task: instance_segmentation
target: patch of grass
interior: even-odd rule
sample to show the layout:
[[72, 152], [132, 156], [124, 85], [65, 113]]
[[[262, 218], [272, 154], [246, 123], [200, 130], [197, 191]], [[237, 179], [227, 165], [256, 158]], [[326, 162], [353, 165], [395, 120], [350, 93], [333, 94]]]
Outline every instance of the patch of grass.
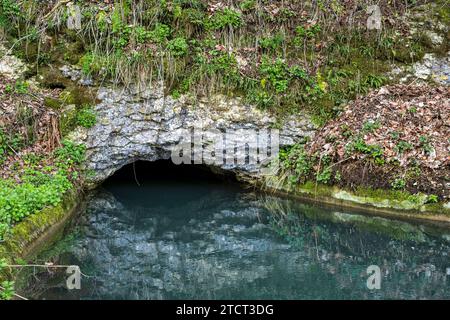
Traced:
[[[65, 29], [65, 14], [56, 15], [54, 20], [49, 20], [49, 34], [57, 40], [57, 46], [65, 48], [68, 41], [76, 44], [76, 57], [82, 56], [79, 62], [84, 74], [126, 85], [133, 83], [144, 84], [154, 81], [165, 81], [168, 92], [189, 93], [194, 99], [218, 93], [244, 97], [248, 102], [269, 110], [277, 116], [292, 114], [305, 110], [309, 112], [316, 124], [322, 125], [340, 113], [344, 105], [357, 96], [389, 83], [383, 75], [395, 61], [409, 62], [417, 60], [422, 56], [425, 45], [415, 38], [400, 37], [395, 27], [388, 25], [378, 34], [366, 32], [358, 27], [347, 28], [335, 22], [349, 11], [336, 1], [326, 4], [322, 1], [312, 3], [311, 12], [321, 13], [312, 17], [308, 11], [302, 11], [298, 2], [288, 1], [272, 3], [271, 7], [253, 0], [234, 2], [221, 2], [214, 5], [205, 1], [169, 1], [151, 0], [131, 2], [123, 0], [115, 2], [112, 7], [105, 8], [91, 2], [79, 3], [83, 16], [83, 29], [76, 33]], [[23, 3], [18, 4], [20, 11], [26, 13], [26, 18], [13, 18], [21, 22], [18, 31], [27, 38], [17, 46], [25, 52], [33, 51], [42, 61], [55, 58], [51, 46], [41, 49], [42, 36], [38, 31], [40, 26], [31, 22], [42, 17], [42, 9], [38, 9], [39, 2], [30, 0], [26, 11]], [[11, 4], [10, 0], [1, 1]]]

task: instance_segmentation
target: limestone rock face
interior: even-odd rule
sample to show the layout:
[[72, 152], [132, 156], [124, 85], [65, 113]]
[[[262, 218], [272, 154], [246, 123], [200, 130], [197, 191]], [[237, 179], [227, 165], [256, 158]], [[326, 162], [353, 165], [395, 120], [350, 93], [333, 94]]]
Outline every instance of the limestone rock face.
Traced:
[[403, 83], [408, 83], [412, 81], [419, 82], [432, 82], [443, 85], [450, 85], [450, 50], [446, 56], [438, 56], [433, 53], [426, 53], [421, 61], [418, 61], [411, 65], [407, 65], [402, 67], [395, 67], [388, 75], [390, 79]]
[[25, 64], [21, 60], [14, 56], [10, 54], [10, 52], [6, 49], [2, 43], [0, 43], [0, 75], [12, 79], [18, 79], [21, 75], [27, 68]]
[[417, 62], [412, 66], [412, 70], [415, 77], [419, 79], [425, 80], [429, 79], [440, 84], [450, 84], [450, 69], [449, 65], [450, 59], [450, 52], [448, 52], [446, 57], [442, 57], [438, 58], [433, 54], [425, 54], [423, 61]]
[[[98, 93], [99, 104], [94, 107], [97, 117], [97, 124], [90, 129], [79, 128], [69, 135], [69, 139], [85, 144], [87, 148], [87, 169], [92, 171], [90, 182], [95, 185], [101, 182], [125, 165], [138, 160], [154, 161], [162, 159], [170, 159], [173, 151], [178, 151], [183, 144], [187, 147], [180, 153], [184, 156], [194, 150], [195, 155], [192, 159], [219, 169], [230, 170], [243, 175], [258, 175], [265, 164], [259, 157], [248, 151], [252, 147], [261, 146], [261, 139], [275, 139], [276, 130], [280, 147], [287, 146], [313, 135], [315, 127], [307, 116], [296, 115], [278, 124], [276, 118], [254, 107], [243, 104], [239, 99], [231, 99], [220, 96], [203, 101], [198, 101], [194, 104], [184, 97], [176, 100], [163, 94], [161, 88], [150, 89], [139, 92], [135, 89], [123, 89], [101, 88]], [[234, 152], [235, 161], [221, 161], [222, 158], [216, 157], [218, 136], [225, 139], [223, 143]], [[202, 159], [198, 159], [198, 144], [190, 151], [193, 133], [204, 136], [199, 150]], [[244, 159], [241, 163], [238, 159]]]

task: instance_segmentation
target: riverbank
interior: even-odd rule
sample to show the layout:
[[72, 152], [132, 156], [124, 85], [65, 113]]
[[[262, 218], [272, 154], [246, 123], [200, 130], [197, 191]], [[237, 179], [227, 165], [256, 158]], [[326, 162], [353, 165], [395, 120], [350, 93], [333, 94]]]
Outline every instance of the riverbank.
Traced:
[[[172, 171], [198, 170], [197, 179], [180, 178], [179, 174], [163, 174], [164, 170], [156, 171], [153, 179], [144, 179], [144, 170], [150, 174], [160, 164], [139, 162], [135, 167], [140, 186], [135, 183], [132, 164], [89, 195], [89, 200], [76, 226], [60, 241], [38, 258], [37, 263], [50, 261], [56, 265], [79, 265], [84, 275], [81, 281], [82, 290], [65, 290], [67, 275], [63, 270], [50, 273], [44, 268], [37, 270], [26, 289], [18, 293], [34, 299], [171, 299], [184, 296], [191, 298], [288, 298], [299, 299], [325, 297], [375, 297], [398, 298], [402, 297], [433, 298], [448, 296], [445, 279], [450, 241], [449, 229], [353, 213], [343, 208], [286, 199], [273, 195], [260, 193], [235, 184], [226, 184], [212, 175], [202, 178], [203, 170], [192, 168], [177, 168]], [[371, 292], [366, 289], [366, 268], [374, 263], [383, 270], [383, 291]], [[423, 281], [417, 281], [418, 273], [421, 280], [425, 272], [432, 273]], [[165, 167], [175, 167], [169, 163]]]
[[[275, 186], [259, 185], [257, 192], [269, 193], [293, 200], [300, 205], [310, 203], [328, 210], [332, 213], [328, 218], [332, 220], [336, 218], [336, 212], [345, 212], [374, 218], [371, 223], [372, 228], [377, 228], [377, 222], [381, 223], [380, 228], [388, 229], [390, 220], [393, 228], [399, 221], [410, 222], [437, 228], [441, 230], [450, 230], [450, 210], [439, 204], [427, 204], [419, 201], [415, 198], [401, 200], [398, 194], [392, 194], [388, 197], [382, 198], [379, 190], [378, 197], [373, 196], [376, 192], [360, 191], [357, 195], [339, 188], [308, 183], [294, 188]], [[69, 229], [77, 214], [81, 212], [84, 203], [82, 193], [71, 190], [65, 194], [61, 203], [55, 207], [49, 207], [35, 214], [31, 215], [13, 227], [0, 245], [0, 258], [6, 258], [6, 263], [15, 264], [21, 264], [31, 261], [42, 252], [52, 247]], [[3, 279], [11, 279], [17, 270], [12, 271], [6, 268], [3, 272]], [[21, 287], [25, 277], [21, 276], [17, 288]], [[377, 220], [377, 217], [388, 219]], [[406, 236], [408, 231], [403, 230]]]
[[336, 208], [340, 208], [361, 214], [366, 214], [370, 216], [381, 217], [406, 221], [430, 224], [446, 228], [450, 228], [450, 203], [426, 204], [426, 195], [421, 198], [412, 196], [408, 200], [408, 195], [403, 194], [400, 200], [397, 193], [391, 193], [389, 196], [389, 191], [383, 190], [361, 190], [357, 193], [346, 190], [333, 186], [317, 185], [311, 182], [301, 185], [295, 186], [265, 185], [260, 188], [265, 191], [270, 193], [288, 198], [315, 203]]
[[[47, 207], [36, 213], [28, 217], [11, 228], [10, 230], [4, 237], [0, 243], [0, 258], [4, 264], [18, 265], [22, 264], [26, 261], [31, 261], [43, 251], [49, 248], [64, 235], [67, 226], [69, 226], [72, 220], [81, 209], [83, 202], [83, 196], [80, 191], [70, 190], [65, 193], [61, 202], [57, 206], [51, 207]], [[11, 269], [6, 267], [0, 271], [0, 281], [7, 279], [11, 279], [20, 268]]]
[[[448, 203], [426, 204], [426, 195], [421, 198], [397, 193], [384, 190], [360, 190], [356, 193], [333, 186], [317, 185], [311, 182], [294, 187], [286, 185], [283, 186], [257, 183], [257, 192], [276, 194], [286, 198], [295, 199], [301, 202], [315, 203], [335, 209], [343, 209], [360, 214], [376, 217], [382, 217], [397, 220], [428, 224], [450, 229], [450, 207]], [[83, 204], [83, 192], [71, 190], [64, 195], [61, 203], [54, 207], [48, 207], [26, 218], [21, 222], [13, 226], [0, 244], [0, 256], [5, 257], [10, 261], [26, 259], [30, 260], [58, 240], [77, 213]], [[245, 181], [243, 185], [255, 186], [254, 182]]]

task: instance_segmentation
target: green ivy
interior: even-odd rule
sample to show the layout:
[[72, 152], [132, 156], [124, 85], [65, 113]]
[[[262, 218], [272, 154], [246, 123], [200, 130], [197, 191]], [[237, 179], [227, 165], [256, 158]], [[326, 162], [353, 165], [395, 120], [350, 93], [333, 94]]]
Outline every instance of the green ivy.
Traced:
[[64, 172], [60, 170], [56, 173], [51, 175], [47, 178], [45, 183], [40, 183], [37, 181], [24, 182], [18, 185], [12, 181], [4, 180], [0, 180], [0, 237], [1, 239], [10, 226], [20, 221], [24, 218], [31, 214], [36, 213], [47, 206], [56, 206], [62, 199], [63, 194], [73, 186], [67, 177]]

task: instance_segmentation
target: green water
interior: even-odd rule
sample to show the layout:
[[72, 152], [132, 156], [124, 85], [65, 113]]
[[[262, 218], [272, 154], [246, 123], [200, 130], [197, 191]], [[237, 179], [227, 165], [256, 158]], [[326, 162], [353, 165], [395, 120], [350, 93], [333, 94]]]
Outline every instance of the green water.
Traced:
[[[81, 290], [69, 290], [65, 287], [66, 275], [62, 272], [36, 271], [25, 293], [38, 299], [373, 299], [450, 299], [450, 275], [446, 274], [450, 264], [450, 233], [424, 226], [345, 212], [339, 209], [327, 209], [271, 196], [259, 194], [236, 185], [201, 177], [196, 173], [192, 176], [176, 177], [176, 171], [167, 176], [159, 172], [136, 182], [135, 178], [113, 180], [89, 195], [87, 206], [67, 236], [41, 257], [42, 262], [51, 260], [55, 263], [79, 265], [84, 275], [81, 280]], [[368, 265], [378, 265], [381, 270], [381, 288], [372, 290], [366, 288]]]

